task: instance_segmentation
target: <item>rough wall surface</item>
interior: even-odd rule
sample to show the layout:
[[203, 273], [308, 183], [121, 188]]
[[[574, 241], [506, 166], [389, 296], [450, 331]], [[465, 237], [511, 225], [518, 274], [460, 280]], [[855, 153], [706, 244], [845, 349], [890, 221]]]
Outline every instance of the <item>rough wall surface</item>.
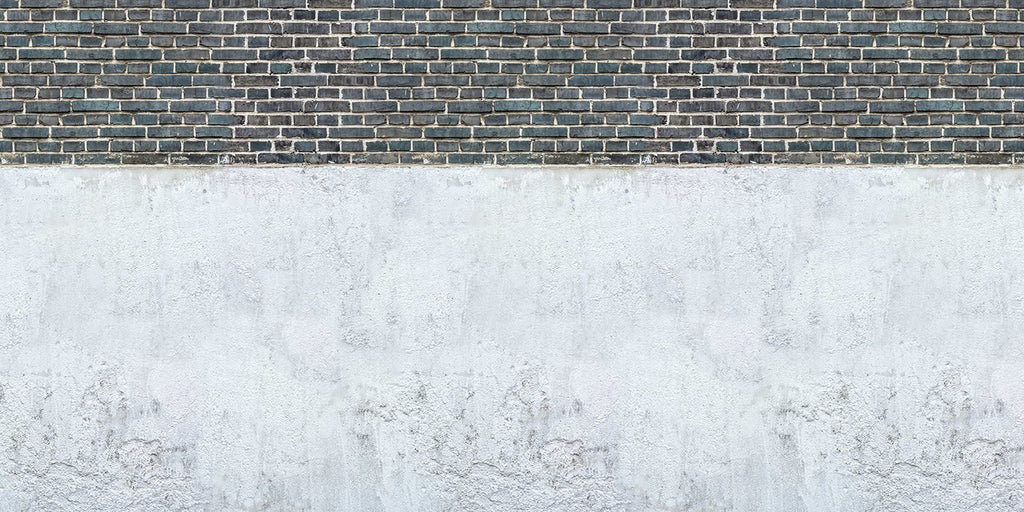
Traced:
[[6, 169], [0, 182], [0, 510], [125, 511], [329, 511], [1007, 511], [1024, 509], [1024, 342], [1024, 179], [1017, 173], [944, 169], [764, 169], [747, 167], [626, 170], [356, 168], [188, 170]]
[[1024, 163], [1023, 0], [0, 0], [0, 163], [353, 163], [544, 164], [757, 163]]

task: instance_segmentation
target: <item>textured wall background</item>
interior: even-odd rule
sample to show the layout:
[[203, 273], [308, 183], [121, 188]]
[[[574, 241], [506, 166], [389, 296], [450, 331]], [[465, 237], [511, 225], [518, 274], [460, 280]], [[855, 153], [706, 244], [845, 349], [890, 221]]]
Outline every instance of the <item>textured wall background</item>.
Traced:
[[158, 0], [0, 0], [0, 162], [33, 163], [504, 163], [686, 163], [690, 162], [889, 163], [1024, 163], [1023, 0], [353, 0]]
[[1024, 507], [1024, 342], [1024, 178], [1019, 173], [933, 169], [716, 168], [625, 170], [430, 169], [390, 168], [119, 170], [8, 168], [0, 178], [0, 510], [123, 511], [650, 511], [1012, 511]]

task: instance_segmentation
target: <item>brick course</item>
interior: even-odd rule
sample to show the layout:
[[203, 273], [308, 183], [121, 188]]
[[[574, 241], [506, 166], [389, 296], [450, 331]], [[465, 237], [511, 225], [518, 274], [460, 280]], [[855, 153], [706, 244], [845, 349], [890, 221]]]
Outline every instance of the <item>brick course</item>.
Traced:
[[37, 164], [400, 163], [503, 164], [790, 163], [1024, 163], [1024, 31], [1023, 0], [0, 0], [0, 162]]

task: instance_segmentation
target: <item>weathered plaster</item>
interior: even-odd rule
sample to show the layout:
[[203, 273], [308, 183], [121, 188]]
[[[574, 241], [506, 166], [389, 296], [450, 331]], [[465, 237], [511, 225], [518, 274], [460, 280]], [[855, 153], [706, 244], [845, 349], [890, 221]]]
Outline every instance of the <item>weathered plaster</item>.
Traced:
[[1024, 509], [1024, 178], [1018, 170], [703, 167], [668, 169], [460, 169], [444, 168], [82, 169], [6, 168], [0, 178], [0, 510], [137, 511], [170, 510], [477, 511], [764, 510], [995, 511]]

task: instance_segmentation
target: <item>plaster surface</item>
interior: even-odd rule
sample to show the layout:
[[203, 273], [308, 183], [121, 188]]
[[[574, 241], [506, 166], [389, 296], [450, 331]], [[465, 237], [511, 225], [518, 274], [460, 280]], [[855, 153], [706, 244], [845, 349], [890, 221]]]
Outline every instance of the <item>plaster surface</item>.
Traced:
[[4, 168], [0, 178], [0, 506], [3, 511], [828, 511], [1007, 511], [1024, 509], [1024, 180], [1019, 170], [934, 168], [400, 168], [319, 167], [254, 169]]

